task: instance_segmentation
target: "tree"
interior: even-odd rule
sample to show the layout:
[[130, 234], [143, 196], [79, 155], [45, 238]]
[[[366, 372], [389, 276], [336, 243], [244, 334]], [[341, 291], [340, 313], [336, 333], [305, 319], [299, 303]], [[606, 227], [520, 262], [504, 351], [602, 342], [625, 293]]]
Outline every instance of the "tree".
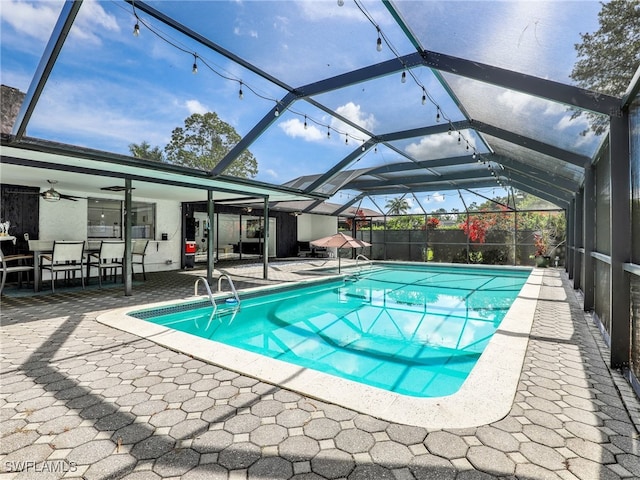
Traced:
[[[176, 164], [209, 171], [213, 169], [242, 138], [232, 126], [221, 120], [215, 112], [208, 112], [204, 114], [193, 114], [185, 120], [184, 128], [178, 127], [173, 130], [170, 143], [165, 147], [167, 161]], [[258, 171], [256, 159], [250, 151], [244, 150], [223, 173], [233, 176], [247, 178], [254, 178]]]
[[387, 209], [387, 215], [404, 215], [409, 211], [410, 207], [406, 199], [399, 197], [388, 200], [385, 206]]
[[132, 156], [138, 158], [160, 162], [164, 162], [164, 156], [163, 152], [161, 148], [157, 146], [151, 148], [150, 144], [146, 141], [142, 141], [139, 145], [134, 143], [129, 144], [129, 150]]
[[[619, 97], [625, 92], [640, 62], [640, 0], [612, 0], [607, 3], [601, 3], [602, 9], [598, 15], [600, 27], [594, 34], [581, 34], [582, 43], [575, 45], [579, 59], [574, 66], [570, 76], [580, 87]], [[593, 121], [591, 129], [598, 134], [604, 133], [608, 124], [608, 119], [603, 116], [596, 116], [589, 114]], [[572, 118], [580, 116], [583, 112], [576, 111]]]

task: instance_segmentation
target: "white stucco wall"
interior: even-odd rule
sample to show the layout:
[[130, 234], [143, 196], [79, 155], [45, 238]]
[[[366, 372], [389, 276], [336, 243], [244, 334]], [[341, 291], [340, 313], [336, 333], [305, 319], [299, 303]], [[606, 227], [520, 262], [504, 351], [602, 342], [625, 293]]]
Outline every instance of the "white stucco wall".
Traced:
[[299, 241], [309, 241], [314, 240], [337, 233], [337, 218], [329, 216], [321, 215], [303, 214], [298, 217], [298, 228], [297, 232]]
[[[134, 197], [136, 201], [156, 204], [156, 238], [150, 241], [145, 262], [145, 269], [149, 272], [179, 269], [181, 260], [181, 203], [177, 201], [162, 200]], [[39, 229], [39, 240], [87, 240], [87, 232], [88, 216], [86, 199], [80, 199], [76, 201], [62, 200], [52, 203], [40, 198]], [[106, 199], [110, 198], [122, 200], [122, 195], [101, 194], [94, 197]], [[87, 193], [69, 191], [65, 190], [65, 194], [83, 197]], [[168, 241], [161, 240], [163, 232], [168, 234]]]

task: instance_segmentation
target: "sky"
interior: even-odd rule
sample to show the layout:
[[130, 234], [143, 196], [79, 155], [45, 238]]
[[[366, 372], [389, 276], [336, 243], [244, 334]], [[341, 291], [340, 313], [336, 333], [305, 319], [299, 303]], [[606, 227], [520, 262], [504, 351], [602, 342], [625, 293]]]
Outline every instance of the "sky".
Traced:
[[[144, 141], [163, 148], [190, 114], [214, 111], [243, 137], [285, 96], [286, 90], [173, 30], [138, 10], [140, 36], [132, 35], [136, 20], [132, 6], [122, 1], [85, 0], [26, 132], [31, 136], [128, 155], [130, 144]], [[293, 1], [162, 1], [148, 3], [290, 87], [300, 87], [416, 51], [381, 1], [346, 1], [340, 7], [335, 0]], [[435, 1], [397, 1], [397, 7], [424, 48], [570, 84], [570, 74], [580, 33], [596, 31], [599, 1]], [[249, 148], [258, 161], [257, 180], [278, 184], [328, 170], [369, 137], [307, 102], [297, 101], [272, 120], [271, 126]], [[380, 134], [435, 124], [438, 107], [444, 121], [465, 118], [438, 78], [427, 68], [412, 68], [407, 83], [402, 83], [399, 75], [390, 75], [315, 96], [315, 100], [371, 133]], [[534, 131], [537, 138], [568, 142], [564, 147], [583, 153], [594, 149], [599, 139], [574, 135], [585, 127], [583, 120], [570, 121], [565, 107], [450, 75], [446, 80], [459, 92], [473, 117], [484, 114], [497, 123], [508, 121], [510, 128]], [[59, 1], [0, 0], [0, 81], [26, 92], [63, 4]], [[397, 148], [421, 160], [462, 154], [456, 138], [445, 134], [397, 142]], [[457, 191], [421, 193], [417, 198], [426, 210], [463, 208]], [[382, 146], [358, 159], [350, 168], [373, 167], [400, 160], [399, 154]], [[482, 139], [469, 132], [462, 132], [466, 144], [482, 153], [488, 152]], [[345, 191], [331, 200], [341, 203], [358, 193]], [[384, 39], [382, 51], [376, 51], [376, 24]], [[492, 188], [480, 192], [487, 196], [507, 194]], [[422, 212], [417, 202], [409, 198], [413, 211]], [[194, 62], [199, 66], [197, 74], [191, 73]], [[362, 206], [378, 209], [368, 201]], [[376, 200], [382, 208], [387, 199]], [[420, 102], [425, 92], [429, 100]]]

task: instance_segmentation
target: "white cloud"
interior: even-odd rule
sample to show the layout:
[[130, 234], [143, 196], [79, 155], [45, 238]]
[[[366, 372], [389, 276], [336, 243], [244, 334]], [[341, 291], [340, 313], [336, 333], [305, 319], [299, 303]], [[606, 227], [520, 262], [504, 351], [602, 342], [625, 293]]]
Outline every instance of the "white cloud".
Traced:
[[[362, 111], [360, 106], [355, 104], [352, 102], [348, 102], [347, 104], [340, 106], [335, 110], [338, 114], [369, 131], [373, 131], [377, 122], [373, 114], [367, 114]], [[331, 128], [347, 134], [354, 138], [361, 139], [365, 136], [360, 131], [346, 124], [339, 120], [332, 118], [331, 121]], [[368, 137], [363, 139], [368, 140]]]
[[451, 134], [446, 133], [431, 135], [421, 138], [419, 142], [410, 144], [404, 149], [408, 154], [419, 160], [425, 160], [461, 156], [469, 153], [466, 149], [466, 145], [465, 138], [469, 143], [470, 148], [475, 148], [475, 137], [470, 136], [468, 132], [461, 132], [463, 139], [458, 143], [458, 136], [455, 132]]
[[7, 1], [3, 0], [2, 7], [0, 10], [0, 15], [3, 23], [5, 22], [12, 26], [19, 33], [43, 40], [47, 40], [50, 35], [58, 17], [59, 11], [57, 4], [46, 2], [40, 2], [33, 4], [27, 3], [23, 1], [11, 0]]
[[[42, 40], [48, 40], [59, 16], [58, 3], [50, 2], [39, 2], [29, 3], [18, 0], [2, 0], [2, 8], [0, 12], [2, 20], [12, 26], [19, 34]], [[120, 28], [114, 16], [106, 13], [100, 3], [93, 0], [86, 0], [80, 9], [70, 33], [70, 39], [81, 40], [83, 44], [90, 43], [97, 44], [101, 43], [100, 37], [94, 32], [119, 32]]]
[[72, 35], [84, 42], [100, 43], [100, 37], [93, 32], [102, 32], [106, 31], [119, 32], [120, 28], [114, 16], [106, 13], [98, 1], [90, 0], [84, 2], [74, 23], [74, 27], [71, 31]]
[[237, 26], [233, 28], [233, 31], [234, 35], [239, 36], [248, 36], [252, 38], [258, 38], [259, 36], [257, 31], [252, 29], [242, 29], [241, 27]]
[[186, 107], [190, 114], [199, 113], [197, 114], [202, 114], [206, 113], [210, 110], [209, 109], [197, 100], [193, 99], [191, 100], [187, 100], [184, 104], [185, 108]]
[[297, 118], [295, 118], [282, 122], [278, 125], [284, 132], [288, 136], [294, 138], [301, 138], [307, 141], [319, 141], [325, 138], [324, 136], [317, 126], [311, 125], [307, 121], [307, 128], [304, 127], [304, 122]]
[[278, 179], [279, 177], [279, 175], [275, 170], [271, 169], [267, 169], [265, 170], [260, 172], [260, 174], [273, 179]]

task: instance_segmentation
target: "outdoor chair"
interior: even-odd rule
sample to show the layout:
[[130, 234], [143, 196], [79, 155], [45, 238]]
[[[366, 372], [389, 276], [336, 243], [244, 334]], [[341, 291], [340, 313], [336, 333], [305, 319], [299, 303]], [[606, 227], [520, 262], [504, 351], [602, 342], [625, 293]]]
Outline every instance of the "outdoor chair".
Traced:
[[33, 257], [32, 255], [23, 255], [21, 254], [5, 256], [0, 248], [0, 260], [2, 267], [2, 278], [0, 286], [0, 295], [2, 294], [6, 281], [7, 277], [9, 273], [18, 273], [18, 281], [19, 287], [21, 287], [22, 281], [22, 273], [27, 271], [27, 275], [35, 269], [32, 263]]
[[134, 240], [132, 248], [132, 277], [136, 278], [135, 277], [135, 266], [137, 265], [141, 266], [142, 270], [143, 278], [146, 281], [145, 263], [146, 251], [149, 241], [147, 240]]
[[54, 241], [52, 254], [40, 255], [40, 271], [49, 270], [51, 273], [51, 284], [52, 292], [55, 292], [55, 283], [58, 273], [65, 272], [65, 279], [69, 279], [76, 271], [80, 272], [82, 286], [84, 289], [84, 255], [85, 241]]
[[118, 270], [119, 269], [124, 282], [123, 263], [125, 248], [125, 241], [101, 241], [99, 252], [90, 254], [89, 259], [89, 267], [95, 267], [98, 271], [99, 286], [102, 287], [102, 276], [108, 272], [114, 277], [114, 281], [117, 280]]

